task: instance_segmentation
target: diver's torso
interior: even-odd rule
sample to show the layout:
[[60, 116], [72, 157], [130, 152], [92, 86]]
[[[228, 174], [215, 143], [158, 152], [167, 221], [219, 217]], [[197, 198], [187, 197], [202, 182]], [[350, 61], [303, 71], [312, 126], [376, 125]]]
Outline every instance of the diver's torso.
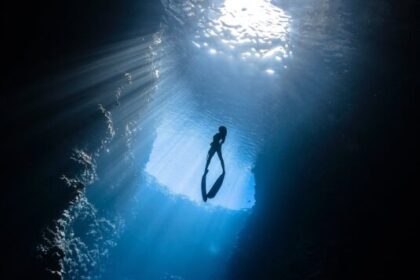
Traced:
[[214, 135], [213, 138], [213, 142], [209, 144], [211, 145], [211, 146], [215, 148], [216, 147], [220, 147], [220, 143], [221, 137], [220, 133], [218, 133]]

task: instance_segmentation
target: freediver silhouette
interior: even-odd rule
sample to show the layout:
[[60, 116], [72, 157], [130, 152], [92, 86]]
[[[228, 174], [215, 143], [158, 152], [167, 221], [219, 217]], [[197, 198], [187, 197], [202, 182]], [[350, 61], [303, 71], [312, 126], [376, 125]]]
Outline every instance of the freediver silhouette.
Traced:
[[[210, 148], [208, 152], [204, 174], [203, 173], [201, 184], [203, 200], [205, 201], [209, 198], [213, 198], [217, 193], [221, 186], [223, 182], [225, 174], [225, 166], [221, 148], [222, 145], [225, 141], [227, 133], [227, 129], [225, 126], [221, 126], [217, 129], [220, 131], [213, 136], [213, 140], [210, 144]], [[216, 181], [209, 192], [207, 194], [206, 187], [206, 176], [208, 172], [208, 168], [211, 161], [215, 153], [217, 153], [219, 160], [220, 160], [223, 172]]]

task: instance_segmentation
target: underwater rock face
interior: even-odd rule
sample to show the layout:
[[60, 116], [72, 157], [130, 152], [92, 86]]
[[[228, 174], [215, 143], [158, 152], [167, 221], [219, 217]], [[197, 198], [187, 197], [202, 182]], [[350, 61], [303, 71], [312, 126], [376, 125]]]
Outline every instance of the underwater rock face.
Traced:
[[[16, 162], [10, 185], [16, 195], [4, 195], [6, 211], [15, 215], [4, 223], [17, 240], [11, 247], [22, 249], [4, 255], [17, 260], [13, 276], [21, 275], [25, 261], [21, 257], [37, 242], [38, 263], [42, 270], [40, 279], [121, 279], [172, 280], [257, 279], [337, 279], [380, 278], [396, 267], [400, 239], [405, 241], [401, 217], [395, 211], [399, 191], [411, 174], [416, 174], [410, 157], [418, 141], [401, 139], [416, 118], [409, 113], [413, 95], [405, 85], [412, 77], [403, 61], [413, 61], [401, 46], [407, 21], [386, 1], [266, 0], [163, 0], [164, 20], [156, 24], [156, 33], [124, 41], [119, 40], [82, 58], [82, 67], [60, 77], [47, 77], [46, 84], [64, 82], [64, 89], [15, 100], [23, 107], [40, 106], [40, 110], [18, 110], [7, 119], [4, 134], [7, 162]], [[227, 171], [221, 178], [218, 159], [213, 159], [208, 176], [202, 185], [217, 186], [204, 204], [200, 190], [200, 181], [211, 137], [220, 123], [230, 128], [223, 150]], [[31, 35], [31, 25], [43, 20], [50, 26], [49, 13], [46, 20], [36, 12], [28, 30], [16, 33], [22, 44], [17, 56], [31, 62], [30, 47], [41, 39], [51, 37], [44, 45], [66, 44], [70, 50], [78, 43], [61, 28], [57, 32], [70, 39], [62, 42], [51, 34]], [[91, 30], [83, 33], [87, 19], [72, 16], [87, 7], [76, 2], [74, 10], [59, 19], [72, 18], [71, 25], [80, 24], [79, 33], [86, 37], [100, 29], [109, 36], [118, 33], [108, 25], [103, 29], [93, 16]], [[141, 33], [148, 16], [135, 15], [130, 36]], [[56, 60], [51, 69], [63, 67], [63, 54], [51, 47], [49, 56]], [[19, 135], [16, 148], [8, 138], [10, 133]], [[44, 171], [45, 180], [29, 176]], [[6, 90], [5, 107], [9, 107], [10, 92]], [[90, 7], [101, 13], [105, 4]], [[119, 7], [130, 6], [125, 2], [114, 4]], [[30, 186], [21, 193], [20, 184]], [[144, 11], [143, 1], [136, 4]], [[152, 6], [160, 1], [147, 1]], [[35, 240], [42, 227], [42, 236]]]
[[[62, 175], [62, 180], [67, 187], [72, 190], [72, 196], [69, 207], [63, 211], [62, 216], [44, 231], [41, 243], [37, 247], [38, 257], [45, 270], [47, 279], [99, 279], [102, 266], [98, 265], [107, 258], [110, 249], [115, 246], [119, 235], [123, 228], [124, 224], [123, 220], [116, 217], [108, 219], [98, 213], [97, 209], [91, 204], [86, 196], [86, 187], [91, 185], [98, 180], [96, 169], [96, 162], [95, 158], [84, 151], [75, 149], [70, 159], [82, 167], [80, 172], [73, 178], [69, 178], [65, 175]], [[100, 151], [106, 147], [101, 146]]]
[[[57, 220], [51, 222], [49, 226], [43, 230], [41, 241], [37, 246], [38, 260], [45, 273], [46, 279], [100, 279], [104, 268], [104, 264], [109, 256], [111, 249], [116, 246], [120, 235], [124, 230], [125, 221], [119, 214], [97, 205], [89, 197], [88, 193], [91, 188], [93, 192], [99, 188], [106, 188], [112, 197], [122, 188], [127, 186], [123, 178], [136, 176], [139, 172], [133, 167], [138, 155], [133, 153], [142, 129], [139, 124], [139, 115], [151, 100], [158, 77], [154, 63], [154, 57], [158, 55], [157, 47], [161, 42], [158, 34], [153, 34], [135, 41], [138, 43], [129, 42], [124, 49], [127, 54], [139, 52], [143, 54], [142, 60], [144, 64], [142, 69], [131, 72], [116, 73], [105, 66], [115, 62], [117, 55], [106, 56], [100, 62], [96, 61], [85, 67], [90, 68], [88, 76], [82, 77], [77, 85], [66, 85], [70, 88], [77, 87], [91, 87], [93, 92], [92, 98], [97, 102], [97, 106], [90, 106], [85, 110], [97, 117], [97, 121], [87, 121], [91, 134], [85, 133], [83, 136], [87, 144], [83, 149], [74, 146], [67, 164], [60, 178], [60, 184], [67, 193], [68, 205]], [[110, 77], [117, 81], [111, 83], [117, 89], [100, 95], [96, 87]], [[120, 175], [105, 182], [104, 178], [111, 168]], [[140, 87], [144, 90], [139, 94], [133, 94], [132, 90]], [[134, 98], [137, 106], [133, 108], [126, 108]], [[119, 170], [116, 166], [115, 161], [124, 163]], [[133, 82], [133, 76], [138, 79]], [[132, 168], [127, 172], [127, 166]]]
[[44, 232], [42, 243], [38, 245], [39, 256], [44, 264], [52, 279], [99, 279], [102, 269], [100, 263], [104, 261], [108, 256], [109, 250], [115, 246], [119, 235], [124, 226], [123, 220], [116, 220], [115, 217], [111, 220], [99, 216], [97, 211], [92, 204], [89, 203], [84, 193], [73, 200], [69, 209], [64, 211], [61, 218], [56, 221]]

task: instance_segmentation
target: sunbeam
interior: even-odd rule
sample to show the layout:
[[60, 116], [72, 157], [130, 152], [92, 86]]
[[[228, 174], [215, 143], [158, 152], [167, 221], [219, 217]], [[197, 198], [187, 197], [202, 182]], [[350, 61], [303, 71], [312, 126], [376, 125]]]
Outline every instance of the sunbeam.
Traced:
[[[305, 119], [317, 122], [315, 113], [336, 85], [326, 65], [305, 56], [298, 40], [292, 41], [297, 24], [290, 8], [287, 12], [276, 2], [265, 0], [188, 1], [166, 0], [161, 3], [165, 13], [158, 32], [116, 43], [92, 52], [84, 57], [80, 67], [57, 78], [58, 93], [45, 107], [57, 104], [57, 117], [42, 129], [49, 130], [65, 127], [64, 135], [74, 136], [78, 142], [71, 142], [72, 152], [60, 179], [71, 192], [71, 206], [45, 231], [43, 242], [38, 247], [41, 256], [46, 260], [58, 250], [62, 255], [58, 267], [49, 269], [70, 279], [222, 280], [227, 278], [232, 254], [238, 249], [241, 232], [253, 211], [261, 204], [257, 195], [257, 165], [267, 146], [273, 145], [285, 154], [286, 144], [291, 142], [287, 133], [293, 134]], [[260, 193], [269, 196], [264, 188], [272, 188], [262, 177], [276, 178], [280, 190], [287, 173], [272, 174], [259, 164]], [[276, 168], [294, 160], [282, 155]], [[206, 157], [215, 153], [206, 172]], [[345, 51], [336, 43], [336, 52]], [[295, 49], [301, 57], [296, 60]]]

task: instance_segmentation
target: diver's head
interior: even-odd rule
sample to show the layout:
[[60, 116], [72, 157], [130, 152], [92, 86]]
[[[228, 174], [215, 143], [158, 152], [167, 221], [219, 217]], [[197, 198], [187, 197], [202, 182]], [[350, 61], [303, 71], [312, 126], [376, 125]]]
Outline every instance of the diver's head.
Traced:
[[227, 133], [227, 128], [225, 126], [221, 126], [219, 127], [219, 131], [222, 135], [226, 135]]

